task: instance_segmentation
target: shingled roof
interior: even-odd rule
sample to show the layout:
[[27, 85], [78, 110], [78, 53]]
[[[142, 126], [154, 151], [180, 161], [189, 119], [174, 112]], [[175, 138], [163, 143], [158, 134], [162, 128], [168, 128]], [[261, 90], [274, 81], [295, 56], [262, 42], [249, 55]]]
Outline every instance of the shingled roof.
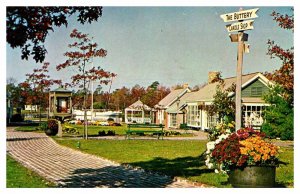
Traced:
[[143, 110], [151, 110], [151, 108], [145, 104], [140, 100], [139, 100], [135, 102], [125, 109]]
[[[216, 93], [217, 89], [217, 85], [221, 84], [219, 82], [215, 82], [215, 83], [208, 84], [206, 85], [198, 91], [197, 92], [193, 92], [186, 100], [186, 102], [199, 101], [212, 101], [213, 99], [213, 97]], [[247, 74], [242, 76], [242, 86], [245, 87], [250, 82], [256, 80], [256, 78], [260, 78], [264, 79], [265, 82], [270, 83], [261, 73], [256, 73]], [[236, 82], [236, 77], [232, 77], [224, 79], [224, 85], [223, 89], [225, 90], [232, 86], [232, 84], [235, 84]], [[234, 93], [230, 94], [233, 95]]]
[[177, 89], [172, 91], [165, 97], [156, 105], [154, 106], [157, 108], [169, 108], [167, 107], [173, 104], [171, 103], [173, 103], [179, 98], [185, 94], [185, 93], [190, 91], [190, 89], [188, 88], [185, 88], [181, 89]]
[[62, 87], [58, 87], [60, 88], [57, 88], [53, 90], [50, 91], [52, 92], [60, 92], [71, 93], [73, 92]]
[[176, 102], [171, 105], [166, 111], [169, 113], [181, 113], [180, 109], [184, 106], [186, 105], [187, 98], [188, 100], [192, 94], [193, 95], [196, 92], [188, 92], [186, 93], [178, 100], [179, 104], [176, 103]]

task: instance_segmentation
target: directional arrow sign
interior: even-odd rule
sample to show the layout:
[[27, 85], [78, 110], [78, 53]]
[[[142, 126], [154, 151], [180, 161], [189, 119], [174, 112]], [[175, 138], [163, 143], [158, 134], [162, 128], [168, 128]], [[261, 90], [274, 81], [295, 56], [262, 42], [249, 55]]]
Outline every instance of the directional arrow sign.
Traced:
[[256, 9], [245, 10], [237, 12], [230, 13], [224, 14], [220, 16], [224, 21], [225, 22], [231, 22], [241, 20], [243, 20], [257, 18], [256, 12], [257, 12], [259, 8], [254, 8]]
[[227, 25], [226, 26], [226, 27], [229, 33], [230, 32], [234, 32], [239, 31], [250, 30], [254, 29], [253, 22], [254, 24], [254, 20], [246, 20], [248, 21], [239, 22]]

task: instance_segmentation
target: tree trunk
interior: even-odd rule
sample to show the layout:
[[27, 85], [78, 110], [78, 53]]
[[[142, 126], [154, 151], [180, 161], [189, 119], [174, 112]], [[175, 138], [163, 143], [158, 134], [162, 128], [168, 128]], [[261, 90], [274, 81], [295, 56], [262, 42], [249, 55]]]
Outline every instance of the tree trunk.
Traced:
[[84, 132], [85, 134], [84, 135], [85, 139], [88, 139], [88, 135], [87, 122], [87, 112], [85, 107], [84, 109]]
[[39, 111], [39, 126], [41, 126], [41, 106], [40, 104]]
[[40, 99], [39, 106], [39, 127], [41, 127], [41, 105], [42, 103]]
[[[87, 120], [87, 114], [86, 105], [87, 97], [86, 82], [86, 78], [84, 77], [83, 87], [84, 91], [84, 139], [88, 140], [86, 139], [88, 139], [88, 135]], [[84, 60], [83, 69], [83, 74], [85, 77], [85, 62]]]

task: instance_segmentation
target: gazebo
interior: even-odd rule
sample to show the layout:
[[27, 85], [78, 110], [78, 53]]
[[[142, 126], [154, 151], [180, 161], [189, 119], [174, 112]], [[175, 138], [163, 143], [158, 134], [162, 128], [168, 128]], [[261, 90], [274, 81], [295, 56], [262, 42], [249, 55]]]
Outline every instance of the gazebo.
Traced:
[[152, 123], [153, 121], [153, 113], [154, 111], [148, 106], [141, 101], [139, 100], [137, 101], [125, 109], [125, 123]]
[[49, 117], [54, 117], [59, 120], [62, 121], [67, 118], [70, 118], [72, 115], [72, 99], [71, 101], [72, 92], [61, 87], [49, 92]]

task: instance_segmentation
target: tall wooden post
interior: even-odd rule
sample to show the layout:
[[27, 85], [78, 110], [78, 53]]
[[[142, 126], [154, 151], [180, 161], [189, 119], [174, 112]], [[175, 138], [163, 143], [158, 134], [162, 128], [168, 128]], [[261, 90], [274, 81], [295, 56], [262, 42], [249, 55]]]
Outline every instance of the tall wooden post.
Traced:
[[242, 108], [241, 106], [242, 102], [241, 97], [242, 75], [243, 54], [244, 52], [244, 41], [248, 41], [248, 36], [246, 33], [244, 34], [245, 29], [246, 30], [251, 30], [255, 28], [253, 26], [254, 20], [247, 20], [250, 19], [257, 18], [256, 12], [257, 12], [259, 8], [244, 10], [241, 7], [238, 12], [228, 13], [220, 15], [224, 22], [235, 22], [235, 23], [230, 24], [226, 25], [226, 28], [229, 33], [234, 32], [238, 32], [238, 34], [230, 34], [231, 43], [232, 42], [238, 42], [237, 66], [236, 89], [236, 110], [235, 119], [236, 123], [235, 127], [236, 131], [240, 129], [241, 128], [242, 112]]
[[238, 33], [238, 46], [237, 63], [237, 67], [236, 72], [237, 70], [236, 83], [236, 109], [235, 118], [236, 126], [235, 124], [236, 131], [241, 128], [241, 121], [242, 117], [241, 112], [242, 111], [241, 106], [241, 95], [242, 77], [242, 73], [243, 55], [244, 46], [243, 33], [244, 35], [243, 31]]

